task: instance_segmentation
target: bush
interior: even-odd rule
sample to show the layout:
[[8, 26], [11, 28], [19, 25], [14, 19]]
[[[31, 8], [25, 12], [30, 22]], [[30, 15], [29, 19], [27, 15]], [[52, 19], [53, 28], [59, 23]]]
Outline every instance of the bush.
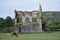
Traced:
[[15, 26], [22, 26], [22, 23], [17, 23], [15, 24], [13, 25]]
[[60, 29], [60, 22], [54, 21], [50, 21], [46, 22], [45, 26], [49, 27], [53, 29]]

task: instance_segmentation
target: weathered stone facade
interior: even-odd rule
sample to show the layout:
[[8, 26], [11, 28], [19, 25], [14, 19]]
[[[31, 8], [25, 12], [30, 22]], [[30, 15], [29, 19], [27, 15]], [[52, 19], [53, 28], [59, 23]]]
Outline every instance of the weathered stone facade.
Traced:
[[[34, 11], [17, 11], [15, 10], [15, 25], [16, 23], [21, 22], [23, 23], [23, 25], [28, 25], [29, 22], [31, 26], [31, 24], [38, 24], [39, 25], [38, 30], [36, 32], [42, 32], [42, 19], [41, 18], [42, 17], [42, 8], [41, 8], [41, 5], [39, 5], [39, 9]], [[33, 22], [33, 19], [36, 20]], [[23, 33], [24, 31], [22, 31]], [[32, 26], [32, 27], [34, 27]], [[36, 26], [37, 27], [37, 26]], [[23, 29], [23, 28], [22, 29]], [[35, 32], [35, 31], [34, 32]]]

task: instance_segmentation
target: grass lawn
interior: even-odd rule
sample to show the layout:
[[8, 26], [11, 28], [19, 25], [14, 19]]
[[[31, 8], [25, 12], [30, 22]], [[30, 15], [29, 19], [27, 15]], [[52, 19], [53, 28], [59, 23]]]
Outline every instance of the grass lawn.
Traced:
[[10, 36], [12, 35], [9, 33], [0, 33], [0, 40], [60, 40], [60, 32], [55, 32], [49, 33], [43, 32], [45, 33], [39, 33], [27, 34], [18, 34], [19, 37], [18, 38], [14, 36]]

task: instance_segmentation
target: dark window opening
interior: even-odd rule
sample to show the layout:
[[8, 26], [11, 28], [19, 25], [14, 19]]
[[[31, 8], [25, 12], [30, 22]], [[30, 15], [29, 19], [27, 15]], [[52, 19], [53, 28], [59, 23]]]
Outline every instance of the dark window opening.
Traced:
[[17, 18], [17, 23], [19, 23], [19, 18]]
[[37, 18], [35, 16], [33, 19], [32, 17], [32, 22], [37, 22]]

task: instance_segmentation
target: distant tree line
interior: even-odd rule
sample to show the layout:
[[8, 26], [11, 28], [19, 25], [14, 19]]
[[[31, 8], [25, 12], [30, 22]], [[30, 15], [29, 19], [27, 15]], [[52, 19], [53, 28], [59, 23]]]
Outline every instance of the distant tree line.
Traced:
[[55, 10], [55, 12], [51, 11], [52, 12], [43, 12], [43, 23], [45, 27], [48, 27], [54, 29], [52, 30], [60, 29], [60, 12], [56, 12]]

